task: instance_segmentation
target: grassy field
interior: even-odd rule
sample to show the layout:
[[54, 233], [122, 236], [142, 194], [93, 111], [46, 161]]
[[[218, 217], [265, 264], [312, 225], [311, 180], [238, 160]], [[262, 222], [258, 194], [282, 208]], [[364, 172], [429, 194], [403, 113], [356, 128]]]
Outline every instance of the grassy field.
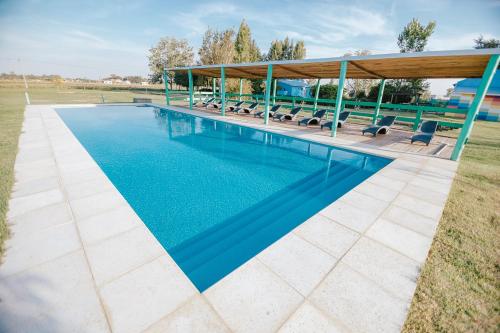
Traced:
[[[427, 261], [423, 269], [407, 321], [404, 328], [404, 332], [458, 332], [469, 331], [484, 332], [500, 330], [500, 295], [499, 291], [500, 255], [498, 246], [500, 214], [500, 123], [477, 122], [469, 142], [464, 151], [455, 181]], [[22, 86], [5, 86], [0, 83], [0, 247], [7, 234], [5, 216], [9, 195], [13, 181], [13, 168], [22, 121], [25, 100]], [[32, 104], [55, 103], [102, 103], [104, 97], [105, 102], [131, 102], [133, 97], [152, 97], [154, 102], [163, 103], [163, 97], [158, 95], [146, 95], [123, 91], [86, 90], [45, 86], [36, 86], [29, 89]], [[452, 137], [456, 131], [450, 131]]]
[[462, 156], [454, 183], [427, 260], [419, 279], [416, 293], [403, 332], [492, 332], [500, 330], [500, 249], [499, 245], [500, 233], [500, 123], [477, 122]]

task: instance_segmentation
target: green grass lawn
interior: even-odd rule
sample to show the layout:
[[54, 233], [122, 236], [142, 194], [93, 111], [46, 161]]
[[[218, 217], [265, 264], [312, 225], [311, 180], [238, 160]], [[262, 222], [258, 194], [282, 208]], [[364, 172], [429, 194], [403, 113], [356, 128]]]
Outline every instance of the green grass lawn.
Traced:
[[[500, 254], [498, 243], [500, 232], [500, 123], [477, 122], [475, 126], [470, 140], [464, 151], [455, 180], [432, 246], [430, 253], [419, 280], [416, 293], [404, 328], [404, 332], [459, 332], [468, 331], [485, 332], [500, 331], [500, 294], [499, 290]], [[5, 217], [9, 195], [13, 182], [13, 168], [23, 116], [24, 96], [22, 86], [11, 87], [0, 84], [0, 247], [7, 234], [6, 221]], [[155, 103], [164, 103], [163, 96], [136, 94], [125, 91], [109, 91], [72, 89], [42, 86], [29, 88], [32, 104], [55, 103], [101, 103], [104, 96], [105, 102], [131, 102], [132, 97], [151, 97]], [[451, 136], [456, 135], [455, 131], [450, 131]]]
[[477, 121], [470, 139], [464, 150], [454, 183], [428, 257], [419, 279], [415, 296], [403, 332], [492, 332], [500, 330], [500, 285], [499, 281], [500, 267], [500, 250], [499, 246], [500, 232], [500, 123], [483, 122]]

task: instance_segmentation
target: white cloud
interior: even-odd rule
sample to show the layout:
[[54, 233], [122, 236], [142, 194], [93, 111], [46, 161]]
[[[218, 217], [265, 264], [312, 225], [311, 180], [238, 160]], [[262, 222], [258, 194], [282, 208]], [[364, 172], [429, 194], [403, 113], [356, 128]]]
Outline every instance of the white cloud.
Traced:
[[448, 50], [471, 49], [474, 47], [474, 39], [476, 39], [481, 35], [487, 39], [494, 38], [498, 38], [490, 34], [486, 34], [478, 32], [469, 32], [471, 33], [449, 35], [443, 36], [432, 36], [430, 37], [427, 49], [435, 51], [440, 50]]

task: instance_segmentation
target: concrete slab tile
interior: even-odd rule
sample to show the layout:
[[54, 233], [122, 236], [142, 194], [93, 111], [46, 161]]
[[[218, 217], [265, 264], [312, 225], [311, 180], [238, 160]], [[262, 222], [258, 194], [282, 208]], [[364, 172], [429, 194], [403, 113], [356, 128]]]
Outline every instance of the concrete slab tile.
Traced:
[[62, 202], [64, 200], [64, 196], [60, 189], [54, 189], [20, 197], [14, 198], [9, 201], [9, 209], [7, 214], [7, 218], [9, 219], [29, 212], [43, 207]]
[[360, 185], [355, 188], [354, 191], [361, 193], [366, 195], [383, 201], [390, 202], [395, 199], [399, 192], [388, 187], [384, 187], [383, 185], [379, 185], [366, 181]]
[[318, 288], [313, 293], [309, 299], [314, 305], [328, 315], [337, 319], [347, 326], [351, 331], [358, 332], [400, 332], [406, 318], [407, 304], [385, 291], [376, 284], [348, 267], [347, 265], [339, 263]]
[[132, 229], [140, 226], [144, 226], [140, 219], [128, 205], [123, 204], [117, 208], [105, 212], [79, 221], [77, 222], [83, 242], [89, 245]]
[[303, 300], [302, 296], [285, 282], [279, 278], [261, 263], [252, 259], [232, 273], [204, 292], [207, 299], [231, 330], [241, 332], [275, 332], [295, 310]]
[[409, 210], [402, 208], [398, 206], [392, 205], [384, 214], [382, 218], [390, 221], [400, 225], [423, 235], [430, 238], [434, 236], [438, 223], [438, 221], [430, 219], [421, 215], [415, 213]]
[[7, 332], [109, 332], [105, 316], [92, 282], [92, 278], [82, 251], [77, 251], [10, 277], [0, 280], [0, 332]]
[[421, 263], [425, 262], [432, 241], [433, 240], [413, 231], [398, 225], [382, 219], [380, 219], [367, 231], [366, 235], [371, 238], [378, 241], [387, 246]]
[[131, 230], [124, 232], [113, 237], [92, 245], [86, 246], [86, 253], [97, 285], [100, 286], [105, 283], [117, 278], [121, 275], [142, 265], [165, 253], [165, 251], [145, 226], [140, 226]]
[[70, 222], [73, 220], [69, 206], [66, 202], [59, 203], [43, 207], [15, 217], [9, 220], [8, 223], [12, 238], [17, 238], [34, 233], [39, 233], [48, 228], [58, 225]]
[[146, 333], [158, 333], [171, 332], [173, 333], [196, 332], [230, 333], [229, 329], [201, 295], [197, 295], [180, 308], [159, 321], [143, 332]]
[[367, 212], [352, 205], [343, 202], [339, 200], [323, 209], [320, 214], [325, 216], [351, 229], [361, 233], [365, 231], [377, 218], [377, 216], [371, 213]]
[[100, 294], [104, 305], [109, 315], [109, 319], [112, 331], [117, 332], [139, 332], [144, 330], [181, 306], [197, 294], [197, 290], [168, 256], [162, 256], [142, 266], [101, 287]]
[[442, 206], [435, 205], [430, 203], [405, 194], [400, 194], [393, 202], [393, 204], [398, 206], [412, 211], [416, 213], [429, 218], [436, 221], [440, 219], [443, 208]]
[[292, 233], [290, 233], [259, 254], [257, 258], [285, 281], [306, 297], [332, 268], [337, 261], [337, 259], [329, 255], [322, 250]]
[[389, 202], [377, 199], [357, 191], [350, 191], [339, 199], [341, 201], [351, 205], [355, 207], [362, 207], [364, 212], [369, 213], [375, 217], [379, 215], [389, 206]]
[[372, 240], [362, 237], [345, 256], [342, 260], [342, 262], [371, 280], [390, 293], [404, 301], [409, 303], [412, 299], [419, 273], [419, 263]]
[[321, 248], [335, 258], [341, 258], [356, 241], [360, 237], [359, 234], [321, 215], [315, 215], [307, 221], [302, 224], [294, 230], [296, 234], [313, 244]]
[[113, 185], [108, 179], [104, 178], [100, 178], [83, 182], [73, 183], [75, 184], [70, 184], [65, 187], [67, 195], [69, 200], [74, 200], [86, 197], [92, 195], [104, 192], [115, 188]]
[[330, 317], [327, 316], [306, 301], [299, 308], [278, 331], [280, 333], [300, 333], [304, 332], [327, 333], [344, 333], [350, 332], [344, 325]]
[[38, 193], [55, 189], [59, 188], [59, 180], [57, 176], [57, 172], [55, 172], [53, 176], [31, 180], [27, 180], [25, 177], [17, 178], [22, 180], [22, 182], [16, 182], [13, 187], [11, 194], [11, 198], [16, 198]]
[[83, 198], [72, 200], [70, 202], [73, 212], [77, 221], [117, 208], [126, 203], [125, 199], [120, 195], [118, 191], [114, 190], [110, 190], [104, 192], [88, 196]]
[[39, 233], [32, 233], [23, 237], [13, 237], [6, 242], [6, 253], [4, 261], [0, 267], [0, 278], [12, 275], [14, 274], [64, 255], [75, 251], [81, 248], [81, 244], [74, 223], [67, 223], [43, 230]]

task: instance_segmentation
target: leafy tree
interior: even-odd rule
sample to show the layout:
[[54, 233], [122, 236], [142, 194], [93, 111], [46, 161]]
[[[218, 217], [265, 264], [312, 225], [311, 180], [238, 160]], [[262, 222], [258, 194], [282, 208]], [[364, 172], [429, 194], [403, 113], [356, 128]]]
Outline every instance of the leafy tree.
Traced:
[[269, 61], [276, 60], [297, 60], [304, 59], [306, 55], [306, 49], [303, 41], [299, 41], [295, 43], [287, 37], [283, 41], [277, 40], [272, 41], [270, 48], [265, 58], [265, 59]]
[[[236, 35], [235, 46], [235, 51], [236, 53], [234, 61], [237, 63], [248, 62], [255, 62], [261, 60], [261, 54], [259, 49], [256, 44], [255, 40], [252, 39], [250, 27], [248, 25], [243, 19]], [[262, 93], [262, 79], [254, 79], [249, 81], [244, 81], [243, 88], [243, 93], [248, 93], [252, 92], [258, 94]], [[232, 82], [229, 82], [229, 89], [235, 89], [231, 86], [233, 86]], [[237, 87], [239, 90], [239, 82]]]
[[[151, 72], [150, 77], [150, 81], [154, 83], [163, 81], [163, 71], [164, 67], [172, 67], [187, 66], [193, 64], [194, 58], [193, 48], [191, 47], [186, 39], [178, 39], [171, 37], [165, 37], [160, 39], [156, 46], [152, 47], [150, 50], [150, 55], [148, 56], [149, 62], [149, 67]], [[173, 73], [168, 73], [169, 82], [172, 89]]]
[[424, 27], [417, 19], [413, 18], [404, 28], [402, 32], [399, 34], [397, 43], [400, 49], [400, 53], [415, 52], [422, 52], [427, 44], [429, 38], [432, 34], [436, 26], [436, 21], [431, 21]]
[[488, 39], [483, 39], [485, 38], [481, 35], [476, 39], [474, 40], [475, 44], [474, 48], [476, 49], [495, 48], [499, 48], [500, 46], [500, 40], [494, 38]]
[[252, 39], [250, 27], [248, 25], [244, 20], [242, 20], [234, 43], [236, 55], [234, 61], [237, 63], [250, 62], [254, 62], [260, 60], [260, 51], [256, 44], [255, 40]]
[[201, 64], [225, 64], [232, 63], [235, 57], [236, 52], [235, 50], [234, 37], [235, 33], [233, 29], [228, 29], [220, 32], [209, 28], [205, 33], [201, 46], [198, 52]]
[[[377, 83], [377, 80], [369, 79], [346, 79], [346, 88], [348, 96], [352, 98], [359, 99], [365, 99], [370, 91], [371, 87]], [[362, 56], [371, 54], [370, 50], [357, 50], [353, 52], [346, 53], [345, 56]]]
[[[411, 90], [411, 86], [405, 83], [401, 84], [397, 83], [402, 80], [390, 80], [386, 82], [382, 98], [382, 102], [399, 103], [410, 103], [414, 92]], [[376, 101], [378, 96], [379, 89], [379, 85], [373, 85], [369, 91], [367, 99], [370, 101]]]
[[[422, 52], [427, 44], [430, 37], [434, 31], [436, 26], [436, 21], [430, 21], [425, 27], [414, 17], [403, 29], [403, 31], [399, 34], [397, 42], [401, 53], [414, 52]], [[392, 101], [395, 103], [410, 102], [413, 96], [415, 100], [429, 88], [430, 84], [424, 80], [420, 79], [413, 79], [409, 80], [391, 80], [391, 85], [396, 91], [391, 95], [396, 98]], [[405, 97], [403, 93], [409, 94], [409, 98]]]
[[[321, 99], [336, 99], [337, 96], [338, 86], [337, 84], [327, 83], [329, 84], [320, 85], [320, 88], [318, 97]], [[316, 86], [314, 86], [312, 90], [313, 96], [315, 95], [316, 90]]]

